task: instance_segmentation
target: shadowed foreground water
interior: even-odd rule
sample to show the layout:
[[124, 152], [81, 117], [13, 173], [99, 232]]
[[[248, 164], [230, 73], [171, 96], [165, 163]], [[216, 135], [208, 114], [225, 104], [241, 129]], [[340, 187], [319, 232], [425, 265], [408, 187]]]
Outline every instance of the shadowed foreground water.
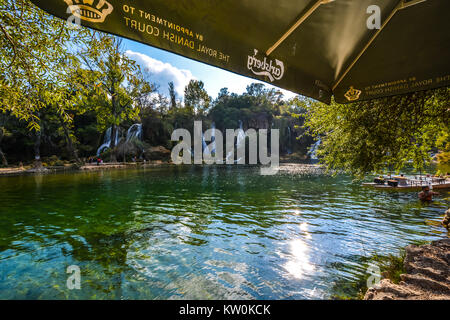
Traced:
[[[433, 240], [447, 236], [445, 229], [438, 224], [448, 204], [449, 193], [444, 193], [429, 205], [421, 205], [416, 194], [379, 191], [363, 188], [346, 176], [302, 175], [283, 173], [273, 176], [260, 176], [257, 168], [234, 167], [174, 167], [149, 169], [11, 177], [0, 177], [0, 299], [325, 299], [332, 295], [337, 283], [350, 282], [366, 270], [362, 263], [374, 254], [397, 253], [400, 248], [412, 242]], [[81, 268], [81, 290], [68, 290], [66, 268], [75, 264]]]

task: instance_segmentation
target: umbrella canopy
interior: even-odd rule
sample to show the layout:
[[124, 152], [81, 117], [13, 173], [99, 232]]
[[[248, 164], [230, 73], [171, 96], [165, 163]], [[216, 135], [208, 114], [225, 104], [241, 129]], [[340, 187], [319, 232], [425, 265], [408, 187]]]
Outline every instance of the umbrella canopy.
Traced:
[[[450, 0], [229, 0], [135, 0], [131, 1], [113, 0], [31, 0], [39, 7], [56, 16], [88, 27], [134, 40], [249, 77], [329, 103], [333, 94], [337, 102], [346, 103], [446, 86], [450, 85]], [[378, 12], [381, 19], [377, 25]]]

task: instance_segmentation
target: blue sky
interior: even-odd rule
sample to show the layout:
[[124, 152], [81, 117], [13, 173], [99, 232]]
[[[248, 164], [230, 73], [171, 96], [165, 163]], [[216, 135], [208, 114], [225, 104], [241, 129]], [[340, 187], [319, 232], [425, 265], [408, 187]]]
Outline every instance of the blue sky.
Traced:
[[[233, 73], [198, 62], [183, 57], [169, 52], [148, 46], [129, 40], [124, 40], [123, 43], [128, 56], [137, 61], [143, 69], [148, 69], [153, 76], [152, 81], [159, 85], [159, 89], [162, 94], [167, 95], [168, 91], [167, 82], [173, 81], [179, 99], [182, 99], [184, 88], [191, 79], [202, 80], [208, 93], [213, 99], [217, 97], [219, 90], [224, 87], [228, 88], [229, 92], [233, 92], [239, 94], [244, 92], [248, 84], [259, 81], [238, 75]], [[281, 89], [286, 99], [294, 97], [294, 93]], [[272, 86], [265, 84], [269, 87]]]

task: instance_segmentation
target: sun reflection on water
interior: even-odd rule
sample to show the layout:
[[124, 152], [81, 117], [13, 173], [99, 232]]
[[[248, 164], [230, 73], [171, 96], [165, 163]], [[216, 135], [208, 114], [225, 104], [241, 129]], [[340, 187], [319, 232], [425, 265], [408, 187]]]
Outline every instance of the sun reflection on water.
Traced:
[[[310, 272], [315, 270], [314, 265], [310, 263], [310, 249], [307, 243], [302, 239], [294, 239], [289, 242], [290, 252], [290, 259], [285, 265], [285, 269], [293, 276], [298, 279], [304, 278], [305, 273]], [[312, 237], [308, 231], [308, 225], [305, 221], [304, 223], [300, 224], [300, 229], [304, 235], [308, 239]]]

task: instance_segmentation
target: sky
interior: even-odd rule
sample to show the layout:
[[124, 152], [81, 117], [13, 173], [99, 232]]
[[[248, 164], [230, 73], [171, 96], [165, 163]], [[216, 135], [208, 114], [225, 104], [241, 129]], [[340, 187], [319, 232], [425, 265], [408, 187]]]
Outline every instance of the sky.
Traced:
[[[204, 82], [206, 91], [214, 99], [216, 98], [220, 89], [226, 87], [229, 92], [240, 94], [246, 91], [246, 88], [249, 84], [260, 81], [245, 77], [202, 63], [159, 49], [155, 48], [130, 40], [124, 39], [123, 44], [127, 55], [138, 62], [143, 70], [148, 70], [153, 76], [151, 81], [158, 85], [161, 94], [168, 95], [168, 82], [173, 81], [178, 100], [182, 100], [184, 93], [184, 89], [191, 79], [200, 80]], [[280, 89], [283, 93], [286, 100], [296, 96], [296, 94], [286, 90]], [[269, 88], [274, 86], [264, 84]]]

